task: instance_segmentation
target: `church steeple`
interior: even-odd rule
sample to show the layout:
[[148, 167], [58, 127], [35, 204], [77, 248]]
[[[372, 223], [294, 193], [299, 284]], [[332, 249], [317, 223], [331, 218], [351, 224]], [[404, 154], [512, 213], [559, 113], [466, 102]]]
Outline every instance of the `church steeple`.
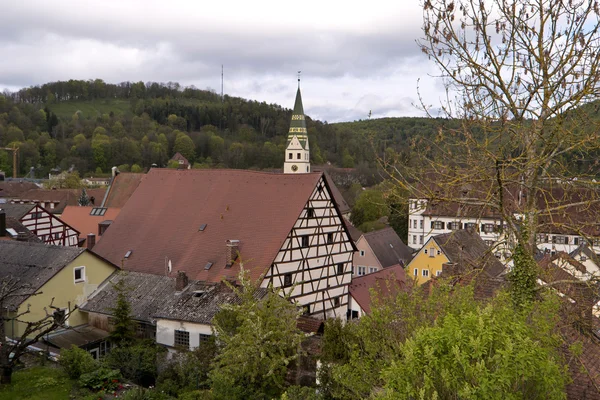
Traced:
[[298, 87], [288, 135], [284, 167], [284, 173], [305, 173], [310, 172], [310, 161], [309, 148], [306, 124], [300, 88], [300, 79], [298, 76]]

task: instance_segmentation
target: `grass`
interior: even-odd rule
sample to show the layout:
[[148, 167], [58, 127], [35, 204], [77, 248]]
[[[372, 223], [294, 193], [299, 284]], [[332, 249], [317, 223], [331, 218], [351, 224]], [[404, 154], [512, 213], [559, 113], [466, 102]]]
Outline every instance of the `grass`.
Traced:
[[73, 384], [66, 374], [59, 368], [48, 366], [37, 366], [20, 370], [12, 374], [12, 385], [0, 386], [0, 400], [60, 400], [69, 399]]
[[65, 101], [47, 105], [50, 110], [63, 120], [70, 120], [77, 111], [81, 111], [83, 118], [96, 117], [112, 112], [117, 115], [122, 115], [130, 111], [130, 103], [128, 100], [120, 99], [98, 99], [100, 100], [80, 101]]

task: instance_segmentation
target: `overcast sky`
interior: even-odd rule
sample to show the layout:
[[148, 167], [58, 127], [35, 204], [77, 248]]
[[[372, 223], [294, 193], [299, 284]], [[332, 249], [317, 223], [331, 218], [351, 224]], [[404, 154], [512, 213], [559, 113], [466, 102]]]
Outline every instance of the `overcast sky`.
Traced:
[[437, 104], [441, 91], [441, 83], [431, 76], [436, 68], [417, 48], [415, 41], [420, 35], [422, 13], [418, 0], [369, 1], [309, 0], [288, 1], [208, 0], [5, 0], [0, 9], [0, 88], [15, 89], [57, 80], [101, 78], [107, 82], [136, 81], [174, 82], [220, 91], [221, 64], [225, 69], [224, 90], [226, 94], [293, 107], [297, 71], [302, 70], [302, 89], [305, 112], [312, 117], [331, 122], [365, 119], [371, 109], [373, 117], [423, 115], [412, 105], [417, 99], [417, 80], [421, 77], [421, 90], [428, 103]]

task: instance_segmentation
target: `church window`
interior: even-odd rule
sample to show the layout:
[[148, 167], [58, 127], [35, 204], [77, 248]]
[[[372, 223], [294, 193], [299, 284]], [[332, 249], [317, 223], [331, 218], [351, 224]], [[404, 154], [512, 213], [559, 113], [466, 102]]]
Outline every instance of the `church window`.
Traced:
[[301, 247], [308, 247], [309, 245], [309, 236], [307, 235], [302, 235], [301, 238]]
[[293, 153], [289, 153], [288, 158], [289, 159], [293, 159]]
[[297, 159], [300, 160], [301, 158], [301, 153], [297, 153]]
[[292, 285], [292, 274], [290, 273], [284, 275], [284, 280], [283, 287], [288, 287]]
[[75, 283], [82, 282], [86, 281], [85, 280], [85, 268], [86, 267], [82, 266], [74, 269], [74, 279]]

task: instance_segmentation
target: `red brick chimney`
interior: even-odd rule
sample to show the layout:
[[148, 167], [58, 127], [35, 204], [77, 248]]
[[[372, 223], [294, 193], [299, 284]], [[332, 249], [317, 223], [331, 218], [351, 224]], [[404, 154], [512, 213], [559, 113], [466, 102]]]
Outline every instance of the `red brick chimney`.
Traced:
[[87, 235], [86, 246], [88, 250], [92, 250], [95, 245], [96, 239], [96, 235], [92, 233], [90, 233]]
[[186, 287], [188, 286], [189, 280], [186, 274], [182, 271], [178, 271], [177, 273], [176, 280], [176, 291], [181, 291]]
[[226, 267], [228, 268], [232, 266], [238, 255], [240, 241], [238, 240], [227, 240], [226, 247]]

